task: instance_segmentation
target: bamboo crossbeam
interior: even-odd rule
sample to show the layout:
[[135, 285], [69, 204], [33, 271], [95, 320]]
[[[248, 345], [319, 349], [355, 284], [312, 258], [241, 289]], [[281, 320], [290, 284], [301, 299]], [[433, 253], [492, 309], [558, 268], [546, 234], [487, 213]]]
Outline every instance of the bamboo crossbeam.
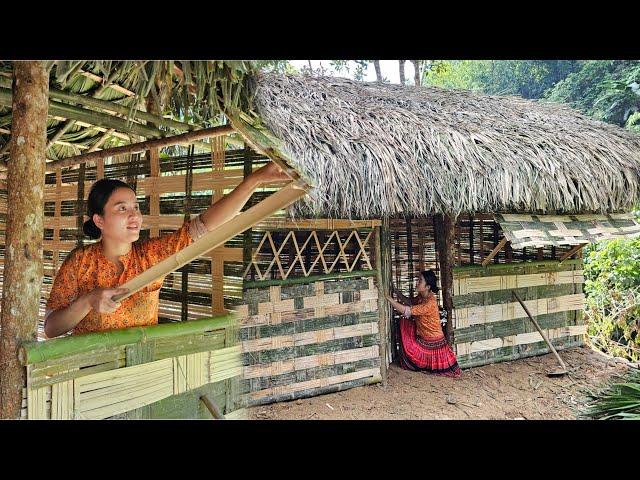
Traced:
[[575, 246], [567, 252], [560, 258], [559, 263], [561, 263], [576, 253], [587, 245], [587, 243], [582, 244], [578, 245]]
[[[69, 119], [84, 121], [97, 126], [101, 126], [107, 128], [114, 128], [119, 131], [130, 132], [134, 134], [146, 137], [160, 137], [162, 132], [154, 128], [132, 122], [107, 114], [90, 110], [56, 101], [50, 99], [49, 104], [48, 115], [57, 115]], [[0, 88], [0, 105], [4, 106], [11, 107], [12, 103], [12, 93], [10, 89]]]
[[219, 246], [236, 235], [279, 210], [286, 207], [306, 194], [305, 185], [301, 180], [290, 183], [279, 191], [273, 194], [258, 204], [225, 223], [215, 230], [209, 232], [195, 242], [180, 251], [148, 269], [120, 287], [129, 289], [129, 293], [114, 296], [113, 301], [120, 301], [132, 295], [154, 281], [172, 272], [209, 251]]
[[498, 244], [484, 260], [483, 259], [482, 265], [483, 267], [487, 265], [499, 252], [502, 248], [506, 245], [507, 241], [506, 237], [503, 237], [501, 241]]
[[243, 289], [256, 288], [263, 288], [273, 286], [281, 286], [298, 285], [339, 279], [342, 280], [350, 278], [355, 278], [375, 276], [377, 274], [377, 270], [366, 270], [362, 271], [343, 272], [324, 275], [317, 275], [305, 277], [286, 279], [255, 281], [243, 282]]
[[95, 333], [83, 334], [49, 340], [42, 342], [29, 342], [22, 345], [19, 351], [19, 360], [24, 366], [66, 356], [94, 351], [98, 352], [111, 348], [124, 345], [134, 344], [142, 341], [202, 333], [208, 331], [227, 328], [236, 324], [236, 314], [226, 314], [185, 322], [169, 323], [144, 327], [134, 327]]
[[47, 163], [46, 168], [47, 171], [55, 171], [56, 168], [61, 168], [86, 162], [99, 160], [118, 155], [140, 153], [153, 148], [160, 148], [172, 145], [193, 143], [194, 141], [202, 139], [227, 135], [234, 131], [233, 127], [228, 125], [224, 125], [188, 132], [178, 135], [154, 139], [122, 146], [83, 154]]

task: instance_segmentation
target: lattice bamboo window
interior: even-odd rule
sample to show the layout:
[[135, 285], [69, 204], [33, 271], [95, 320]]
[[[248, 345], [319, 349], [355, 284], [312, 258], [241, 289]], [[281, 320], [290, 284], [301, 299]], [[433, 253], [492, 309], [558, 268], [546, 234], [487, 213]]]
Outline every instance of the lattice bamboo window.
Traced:
[[323, 230], [300, 231], [295, 230], [283, 231], [267, 231], [262, 233], [259, 241], [244, 272], [244, 278], [250, 280], [285, 279], [295, 277], [306, 277], [312, 275], [324, 275], [334, 273], [373, 270], [369, 250], [373, 231], [369, 229], [357, 230]]

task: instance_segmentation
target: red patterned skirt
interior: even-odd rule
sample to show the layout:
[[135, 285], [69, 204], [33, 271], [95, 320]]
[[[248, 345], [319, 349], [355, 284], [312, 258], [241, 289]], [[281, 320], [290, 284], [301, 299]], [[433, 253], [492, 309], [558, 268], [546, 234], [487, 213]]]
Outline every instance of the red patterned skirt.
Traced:
[[403, 368], [415, 371], [422, 371], [444, 376], [453, 377], [458, 377], [462, 374], [453, 351], [443, 335], [439, 337], [423, 338], [417, 335], [415, 322], [401, 316], [400, 321], [401, 342], [400, 357], [400, 363]]

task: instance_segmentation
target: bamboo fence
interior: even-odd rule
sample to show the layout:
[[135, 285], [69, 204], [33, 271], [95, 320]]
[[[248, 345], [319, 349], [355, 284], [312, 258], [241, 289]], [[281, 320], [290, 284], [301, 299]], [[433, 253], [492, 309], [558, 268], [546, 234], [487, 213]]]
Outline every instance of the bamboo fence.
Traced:
[[243, 410], [238, 387], [242, 366], [241, 347], [237, 342], [236, 317], [231, 314], [181, 323], [132, 328], [24, 344], [20, 352], [20, 358], [27, 371], [27, 384], [23, 394], [22, 419], [113, 419], [211, 418], [211, 414], [200, 398], [204, 396], [220, 408], [227, 418], [242, 418]]

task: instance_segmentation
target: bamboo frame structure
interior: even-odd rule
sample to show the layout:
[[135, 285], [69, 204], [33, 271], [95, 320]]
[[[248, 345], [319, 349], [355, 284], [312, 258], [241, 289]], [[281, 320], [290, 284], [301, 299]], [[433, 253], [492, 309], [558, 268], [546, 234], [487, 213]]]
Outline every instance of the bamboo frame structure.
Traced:
[[91, 152], [47, 163], [47, 171], [55, 171], [56, 169], [87, 162], [101, 160], [109, 157], [126, 154], [141, 153], [149, 149], [158, 148], [180, 144], [188, 144], [201, 139], [228, 135], [234, 131], [233, 127], [228, 125], [224, 125], [198, 130], [192, 131], [178, 135], [160, 138], [103, 150]]

